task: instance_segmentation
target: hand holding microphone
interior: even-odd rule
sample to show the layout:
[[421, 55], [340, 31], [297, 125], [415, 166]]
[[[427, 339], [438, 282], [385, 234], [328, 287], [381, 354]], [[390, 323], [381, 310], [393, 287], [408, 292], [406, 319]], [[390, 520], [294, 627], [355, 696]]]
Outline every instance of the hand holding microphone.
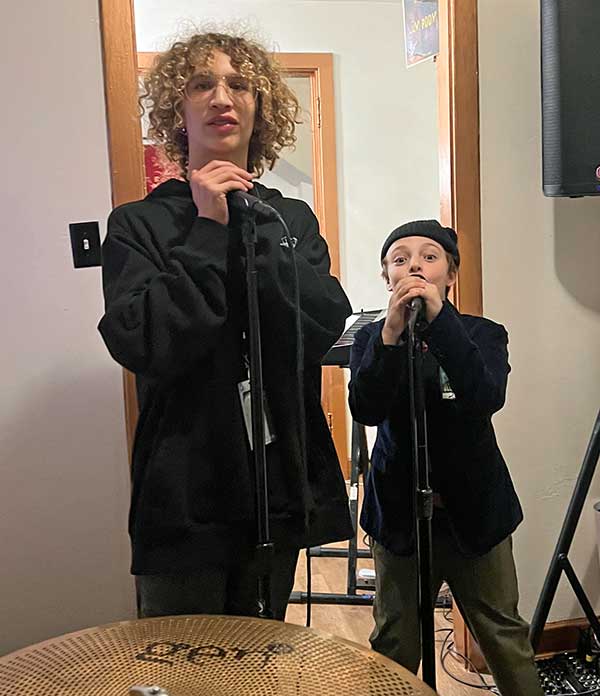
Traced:
[[393, 289], [388, 305], [388, 310], [382, 333], [383, 343], [387, 345], [395, 345], [404, 331], [413, 313], [424, 312], [426, 320], [430, 323], [435, 319], [441, 310], [443, 303], [436, 285], [427, 281], [424, 276], [417, 274], [412, 274], [400, 279]]
[[198, 211], [198, 216], [209, 218], [226, 226], [229, 221], [229, 214], [227, 194], [233, 191], [247, 192], [253, 188], [252, 174], [228, 161], [213, 160], [200, 169], [192, 170], [190, 177], [190, 184], [192, 195]]

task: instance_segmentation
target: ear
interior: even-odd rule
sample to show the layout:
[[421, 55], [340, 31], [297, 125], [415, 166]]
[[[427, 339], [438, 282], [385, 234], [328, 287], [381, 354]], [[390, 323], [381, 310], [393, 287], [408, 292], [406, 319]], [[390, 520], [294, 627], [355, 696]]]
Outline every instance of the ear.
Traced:
[[381, 276], [384, 280], [385, 281], [387, 290], [390, 292], [394, 289], [393, 288], [391, 284], [385, 267], [383, 267], [381, 272]]
[[448, 289], [452, 287], [456, 283], [457, 277], [457, 271], [449, 271], [447, 275], [446, 286]]

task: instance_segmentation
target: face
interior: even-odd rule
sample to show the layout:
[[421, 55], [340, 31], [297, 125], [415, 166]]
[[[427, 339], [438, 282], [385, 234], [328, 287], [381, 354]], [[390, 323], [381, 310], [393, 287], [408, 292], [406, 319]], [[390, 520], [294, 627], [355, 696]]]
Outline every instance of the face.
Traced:
[[388, 290], [393, 290], [398, 281], [410, 275], [418, 274], [423, 276], [427, 281], [436, 285], [442, 299], [446, 298], [446, 288], [454, 284], [457, 274], [449, 272], [449, 265], [445, 250], [440, 244], [429, 238], [417, 236], [413, 236], [400, 239], [393, 243], [386, 255], [387, 281]]
[[243, 168], [247, 168], [248, 150], [253, 130], [256, 110], [254, 91], [232, 66], [229, 56], [220, 51], [215, 51], [207, 65], [197, 66], [186, 87], [186, 97], [184, 103], [184, 120], [188, 136], [190, 168], [199, 168], [210, 161], [216, 159], [231, 161]]

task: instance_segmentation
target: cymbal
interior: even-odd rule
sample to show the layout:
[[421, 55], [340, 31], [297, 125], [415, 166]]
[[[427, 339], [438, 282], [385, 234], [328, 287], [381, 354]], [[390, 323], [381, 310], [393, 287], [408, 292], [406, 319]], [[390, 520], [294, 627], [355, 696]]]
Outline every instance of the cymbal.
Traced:
[[159, 693], [171, 696], [343, 696], [347, 694], [381, 696], [435, 696], [434, 692], [409, 672], [392, 661], [359, 645], [310, 628], [274, 621], [245, 617], [199, 615], [155, 618], [115, 623], [61, 636], [18, 651], [0, 658], [0, 692], [17, 696], [124, 696], [151, 693], [150, 686], [160, 687]]

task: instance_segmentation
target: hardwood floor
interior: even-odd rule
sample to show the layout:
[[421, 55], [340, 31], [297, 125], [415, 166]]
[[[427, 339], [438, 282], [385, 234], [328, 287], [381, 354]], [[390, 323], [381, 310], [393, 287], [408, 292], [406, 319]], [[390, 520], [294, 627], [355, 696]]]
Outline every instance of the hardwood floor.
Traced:
[[[373, 624], [371, 607], [340, 605], [313, 605], [311, 626], [320, 630], [369, 647], [368, 637], [372, 629]], [[347, 559], [317, 557], [311, 559], [312, 569], [312, 592], [345, 593], [347, 580]], [[447, 636], [452, 624], [445, 618], [443, 610], [436, 610], [437, 676], [437, 691], [442, 696], [467, 696], [479, 693], [484, 694], [489, 692], [463, 685], [446, 674], [441, 666], [439, 657], [443, 639]], [[445, 661], [446, 668], [458, 679], [481, 687], [481, 680], [477, 674], [466, 671], [456, 659], [449, 655]], [[290, 604], [286, 616], [286, 621], [305, 626], [306, 616], [306, 605]], [[306, 592], [306, 555], [302, 550], [298, 564], [294, 589]], [[373, 568], [373, 562], [369, 559], [359, 559], [359, 567]], [[490, 675], [483, 675], [487, 683], [492, 683]]]

